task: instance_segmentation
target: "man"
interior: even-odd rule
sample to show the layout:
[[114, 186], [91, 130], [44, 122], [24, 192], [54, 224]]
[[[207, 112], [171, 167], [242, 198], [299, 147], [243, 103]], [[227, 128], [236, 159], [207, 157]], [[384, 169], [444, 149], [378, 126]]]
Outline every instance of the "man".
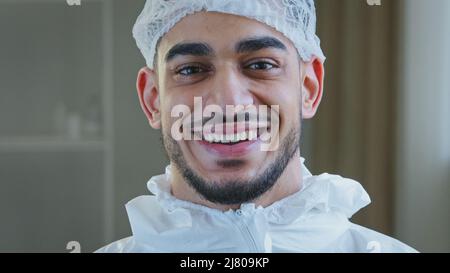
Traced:
[[163, 140], [170, 162], [165, 174], [150, 178], [148, 188], [155, 196], [139, 196], [126, 204], [133, 235], [102, 248], [97, 252], [411, 252], [415, 250], [392, 238], [351, 223], [348, 219], [361, 208], [371, 203], [369, 197], [358, 182], [335, 175], [312, 175], [306, 168], [299, 147], [302, 119], [313, 118], [322, 98], [325, 59], [315, 32], [315, 9], [313, 0], [270, 1], [254, 0], [179, 0], [173, 1], [153, 0], [147, 2], [133, 29], [134, 37], [148, 64], [138, 72], [137, 88], [141, 106], [151, 126], [162, 131]]

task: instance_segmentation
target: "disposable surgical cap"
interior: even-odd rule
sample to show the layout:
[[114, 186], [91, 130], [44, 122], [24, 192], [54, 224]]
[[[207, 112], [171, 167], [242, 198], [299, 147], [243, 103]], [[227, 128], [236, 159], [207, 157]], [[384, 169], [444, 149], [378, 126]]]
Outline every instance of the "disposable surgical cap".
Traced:
[[147, 0], [146, 3], [133, 28], [133, 36], [135, 39], [138, 47], [145, 58], [147, 66], [152, 69], [158, 40], [165, 34], [179, 21], [184, 17], [199, 11], [213, 11], [247, 17], [256, 20], [274, 28], [292, 41], [303, 61], [308, 62], [315, 56], [324, 61], [325, 57], [320, 46], [320, 41], [316, 34], [316, 18], [314, 0]]

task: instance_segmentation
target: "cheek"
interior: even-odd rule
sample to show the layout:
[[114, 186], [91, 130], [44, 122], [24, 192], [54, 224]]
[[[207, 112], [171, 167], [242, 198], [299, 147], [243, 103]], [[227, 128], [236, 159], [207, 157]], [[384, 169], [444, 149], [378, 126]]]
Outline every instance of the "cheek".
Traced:
[[[193, 99], [190, 97], [178, 95], [167, 95], [161, 99], [161, 118], [164, 134], [171, 135], [172, 126], [173, 126], [175, 122], [179, 121], [187, 117], [193, 110], [193, 105], [192, 107]], [[172, 115], [172, 111], [174, 111], [173, 116]]]
[[296, 87], [299, 83], [284, 83], [270, 86], [265, 86], [258, 95], [258, 99], [261, 104], [270, 106], [277, 105], [279, 109], [280, 126], [294, 122], [296, 122], [296, 117], [300, 115], [301, 99], [301, 87]]
[[161, 98], [160, 102], [161, 108], [161, 118], [162, 128], [165, 133], [170, 133], [170, 127], [173, 122], [173, 118], [171, 116], [171, 112], [173, 108], [177, 103], [175, 102], [171, 102], [170, 98], [165, 97], [165, 99]]

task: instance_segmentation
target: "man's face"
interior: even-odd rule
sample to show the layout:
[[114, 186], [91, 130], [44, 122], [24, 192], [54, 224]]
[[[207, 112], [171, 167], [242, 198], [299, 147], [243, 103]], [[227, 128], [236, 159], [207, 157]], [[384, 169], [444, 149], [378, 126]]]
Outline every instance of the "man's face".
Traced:
[[[232, 204], [246, 202], [256, 198], [271, 188], [282, 173], [288, 162], [298, 150], [301, 119], [302, 83], [301, 65], [295, 48], [289, 39], [265, 24], [243, 17], [213, 12], [199, 12], [184, 18], [171, 29], [160, 41], [157, 56], [157, 81], [161, 122], [164, 144], [168, 154], [187, 182], [209, 201], [225, 204]], [[278, 106], [278, 128], [269, 128], [279, 130], [279, 148], [273, 151], [261, 149], [261, 139], [246, 140], [236, 144], [225, 143], [221, 144], [204, 140], [174, 140], [171, 134], [172, 125], [180, 117], [171, 117], [171, 111], [178, 105], [187, 105], [194, 112], [194, 97], [201, 97], [203, 110], [208, 105], [219, 105], [225, 114], [226, 105], [265, 105], [269, 107]]]

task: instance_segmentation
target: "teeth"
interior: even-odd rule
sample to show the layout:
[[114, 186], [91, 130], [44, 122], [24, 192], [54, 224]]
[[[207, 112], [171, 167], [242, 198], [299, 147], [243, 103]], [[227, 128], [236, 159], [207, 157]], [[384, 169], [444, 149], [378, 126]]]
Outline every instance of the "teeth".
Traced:
[[234, 140], [234, 134], [227, 134], [225, 138], [227, 142], [233, 142]]
[[247, 138], [247, 133], [246, 132], [242, 132], [240, 135], [240, 140], [246, 140]]
[[204, 137], [206, 141], [211, 142], [213, 141], [213, 135], [205, 135]]
[[255, 140], [257, 137], [257, 132], [255, 131], [250, 131], [248, 132], [244, 132], [236, 134], [230, 134], [226, 135], [218, 134], [206, 134], [204, 135], [204, 139], [209, 142], [220, 143], [233, 143], [245, 140]]
[[248, 135], [248, 139], [251, 140], [255, 140], [257, 137], [257, 132], [255, 131], [249, 131]]

